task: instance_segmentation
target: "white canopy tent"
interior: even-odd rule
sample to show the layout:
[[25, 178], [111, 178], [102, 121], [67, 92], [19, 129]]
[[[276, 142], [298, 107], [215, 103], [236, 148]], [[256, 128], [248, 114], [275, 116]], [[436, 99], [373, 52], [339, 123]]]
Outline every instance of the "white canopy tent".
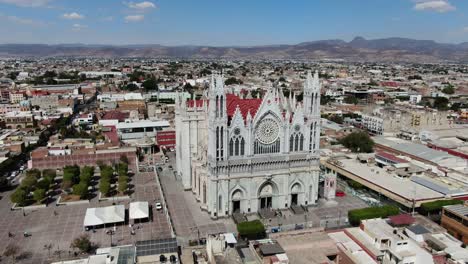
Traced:
[[129, 211], [129, 215], [130, 219], [141, 219], [148, 218], [149, 216], [149, 203], [146, 201], [142, 202], [134, 202], [130, 203]]
[[87, 227], [92, 226], [96, 226], [108, 224], [125, 222], [125, 209], [124, 205], [116, 205], [114, 206], [103, 207], [97, 208], [88, 208], [84, 220], [84, 226]]

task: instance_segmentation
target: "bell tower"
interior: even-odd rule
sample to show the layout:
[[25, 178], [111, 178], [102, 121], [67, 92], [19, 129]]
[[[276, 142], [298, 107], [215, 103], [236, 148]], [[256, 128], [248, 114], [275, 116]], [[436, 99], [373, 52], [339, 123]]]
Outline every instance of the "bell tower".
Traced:
[[208, 139], [209, 144], [208, 153], [208, 159], [212, 161], [221, 161], [226, 159], [228, 150], [227, 147], [228, 136], [227, 121], [226, 92], [225, 94], [223, 75], [214, 73], [211, 77], [211, 81], [208, 94], [209, 99], [208, 112], [208, 130], [209, 128]]

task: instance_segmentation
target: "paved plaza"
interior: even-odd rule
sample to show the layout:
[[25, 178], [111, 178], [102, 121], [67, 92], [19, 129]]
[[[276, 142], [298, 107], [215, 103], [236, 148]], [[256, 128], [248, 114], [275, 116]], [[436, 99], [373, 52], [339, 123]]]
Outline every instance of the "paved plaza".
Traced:
[[236, 232], [236, 227], [231, 218], [227, 218], [215, 220], [211, 219], [208, 213], [201, 210], [200, 207], [192, 193], [188, 191], [184, 191], [180, 181], [176, 180], [173, 170], [168, 167], [170, 166], [162, 166], [163, 170], [159, 174], [159, 178], [161, 182], [176, 234], [184, 243], [198, 238], [205, 238], [209, 234], [214, 234], [228, 232]]
[[[49, 207], [26, 212], [26, 216], [20, 211], [10, 211], [12, 205], [9, 198], [11, 192], [1, 193], [0, 208], [0, 252], [3, 253], [6, 247], [11, 244], [19, 246], [20, 252], [25, 258], [14, 263], [27, 263], [36, 264], [47, 263], [61, 259], [74, 258], [73, 251], [70, 247], [72, 240], [82, 234], [89, 234], [92, 242], [97, 243], [99, 247], [110, 247], [111, 237], [104, 232], [115, 227], [96, 229], [96, 232], [84, 231], [83, 224], [86, 209], [92, 207], [100, 207], [112, 205], [112, 201], [98, 202], [97, 198], [93, 198], [89, 204], [62, 206], [49, 205]], [[136, 223], [140, 228], [135, 230], [136, 234], [132, 236], [128, 224], [117, 225], [115, 234], [112, 238], [113, 245], [128, 245], [140, 240], [166, 238], [171, 236], [170, 228], [164, 213], [153, 208], [152, 213], [152, 221], [144, 223]], [[120, 201], [115, 204], [124, 204], [127, 210], [129, 208], [128, 204], [133, 201], [147, 201], [153, 206], [155, 201], [161, 199], [161, 195], [156, 187], [155, 174], [151, 173], [140, 173], [133, 176], [134, 192], [130, 200]], [[26, 238], [22, 235], [26, 231], [32, 235]], [[50, 252], [43, 246], [52, 245]], [[14, 233], [14, 237], [9, 238], [8, 232]], [[0, 262], [3, 263], [6, 259]]]

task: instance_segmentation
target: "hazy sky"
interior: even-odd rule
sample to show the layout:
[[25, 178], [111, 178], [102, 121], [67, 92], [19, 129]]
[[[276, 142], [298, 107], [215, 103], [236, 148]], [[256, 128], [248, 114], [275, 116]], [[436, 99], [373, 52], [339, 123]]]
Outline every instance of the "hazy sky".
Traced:
[[109, 0], [0, 0], [0, 43], [80, 43], [103, 44], [152, 44], [175, 45], [195, 44], [210, 45], [248, 45], [271, 44], [291, 44], [322, 39], [340, 39], [349, 40], [356, 36], [362, 36], [367, 38], [406, 37], [456, 43], [468, 41], [468, 0], [291, 0], [287, 1], [271, 0], [166, 0], [131, 1]]

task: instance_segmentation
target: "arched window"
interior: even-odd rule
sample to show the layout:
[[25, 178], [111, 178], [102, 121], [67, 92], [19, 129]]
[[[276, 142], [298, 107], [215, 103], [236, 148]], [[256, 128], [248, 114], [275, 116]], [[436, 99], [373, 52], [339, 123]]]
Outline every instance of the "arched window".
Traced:
[[241, 138], [241, 155], [243, 156], [245, 153], [245, 143], [244, 138]]
[[232, 156], [233, 156], [233, 151], [234, 147], [232, 146], [234, 146], [233, 139], [231, 139], [229, 145], [229, 155]]
[[232, 156], [243, 156], [245, 153], [245, 141], [243, 137], [241, 136], [239, 132], [235, 132], [233, 136], [232, 136], [230, 140], [229, 151], [229, 155]]
[[224, 102], [223, 97], [222, 95], [220, 98], [220, 110], [219, 108], [220, 113], [220, 117], [223, 117], [223, 111], [224, 113], [223, 108], [224, 104], [223, 106]]
[[302, 133], [300, 132], [294, 132], [290, 137], [290, 152], [292, 152], [303, 151], [304, 147], [303, 145], [304, 143], [304, 137]]

